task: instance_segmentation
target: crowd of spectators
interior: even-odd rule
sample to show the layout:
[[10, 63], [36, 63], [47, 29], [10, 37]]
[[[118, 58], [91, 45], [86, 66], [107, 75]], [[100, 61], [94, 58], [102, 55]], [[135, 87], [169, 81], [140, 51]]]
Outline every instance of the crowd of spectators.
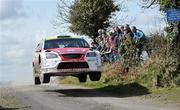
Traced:
[[141, 58], [140, 57], [142, 53], [143, 46], [145, 42], [146, 36], [145, 38], [145, 34], [141, 30], [136, 28], [136, 26], [134, 26], [130, 27], [127, 23], [126, 25], [116, 26], [113, 27], [111, 31], [108, 32], [103, 29], [99, 29], [98, 31], [98, 35], [96, 38], [96, 43], [98, 44], [92, 44], [96, 49], [100, 51], [102, 57], [102, 61], [105, 62], [113, 62], [122, 58], [127, 55], [127, 51], [129, 48], [127, 45], [127, 43], [128, 41], [135, 42], [136, 45], [135, 46], [136, 49], [135, 54], [137, 58]]

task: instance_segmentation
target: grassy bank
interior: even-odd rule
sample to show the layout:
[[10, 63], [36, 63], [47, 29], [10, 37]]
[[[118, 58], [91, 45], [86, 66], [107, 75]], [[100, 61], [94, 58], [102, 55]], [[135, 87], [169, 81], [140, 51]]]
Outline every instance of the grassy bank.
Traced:
[[[158, 81], [159, 76], [163, 75], [162, 74], [162, 68], [160, 64], [158, 63], [158, 59], [152, 59], [154, 60], [149, 60], [146, 64], [140, 67], [132, 69], [130, 69], [129, 73], [124, 73], [123, 74], [122, 65], [117, 62], [118, 63], [111, 64], [107, 64], [103, 66], [103, 71], [102, 76], [100, 81], [93, 82], [88, 79], [86, 83], [79, 83], [78, 79], [74, 77], [67, 77], [61, 78], [60, 83], [67, 84], [74, 84], [82, 86], [89, 87], [96, 90], [110, 93], [110, 94], [121, 97], [142, 96], [143, 99], [148, 99], [157, 101], [161, 101], [164, 103], [175, 103], [180, 105], [180, 87], [178, 86], [160, 86], [158, 85], [162, 85], [163, 81], [166, 81], [165, 77], [161, 77], [160, 81]], [[164, 78], [163, 80], [161, 79]]]
[[154, 102], [159, 102], [165, 104], [173, 104], [179, 106], [180, 106], [180, 87], [175, 87], [173, 88], [165, 88], [151, 89], [151, 94], [143, 96], [144, 99], [147, 99], [152, 101], [152, 102], [156, 101]]
[[[172, 70], [167, 70], [166, 60], [164, 60], [164, 56], [163, 45], [165, 41], [161, 37], [157, 37], [160, 39], [155, 39], [156, 42], [153, 44], [158, 44], [157, 48], [155, 48], [154, 52], [148, 60], [148, 61], [142, 63], [135, 64], [131, 63], [133, 64], [129, 67], [128, 72], [124, 71], [127, 65], [122, 60], [118, 62], [108, 64], [108, 63], [104, 64], [102, 68], [102, 76], [100, 81], [96, 82], [89, 81], [89, 77], [87, 82], [85, 83], [79, 83], [78, 79], [76, 78], [70, 77], [66, 77], [60, 80], [60, 83], [69, 84], [74, 84], [83, 86], [102, 91], [108, 92], [121, 97], [140, 96], [145, 96], [142, 98], [149, 99], [153, 99], [159, 101], [164, 101], [168, 103], [180, 103], [180, 95], [179, 78], [179, 73], [175, 71], [172, 73], [168, 73]], [[158, 45], [161, 44], [162, 42], [162, 45]]]
[[174, 104], [180, 106], [180, 87], [166, 88], [159, 88], [149, 87], [145, 85], [134, 82], [123, 82], [113, 81], [105, 83], [102, 81], [104, 80], [103, 77], [100, 81], [94, 82], [88, 80], [86, 83], [79, 83], [78, 79], [73, 77], [66, 77], [62, 79], [61, 78], [60, 83], [67, 84], [73, 84], [82, 86], [92, 88], [92, 89], [108, 93], [108, 94], [119, 97], [130, 97], [137, 96], [143, 99], [151, 101], [157, 103], [155, 102], [166, 104]]
[[23, 107], [20, 107], [20, 106], [17, 101], [11, 94], [9, 89], [2, 87], [4, 88], [0, 88], [0, 110], [27, 110]]

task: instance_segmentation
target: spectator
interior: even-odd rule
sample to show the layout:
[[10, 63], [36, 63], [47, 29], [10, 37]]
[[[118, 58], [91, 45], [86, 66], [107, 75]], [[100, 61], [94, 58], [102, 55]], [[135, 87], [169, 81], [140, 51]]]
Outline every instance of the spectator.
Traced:
[[125, 39], [129, 39], [127, 38], [133, 39], [134, 35], [131, 30], [128, 24], [126, 24], [124, 30]]
[[124, 33], [124, 26], [122, 25], [121, 24], [120, 29], [122, 33], [123, 35]]
[[99, 29], [98, 32], [98, 41], [101, 41], [102, 37], [102, 29]]
[[102, 34], [102, 41], [104, 45], [106, 42], [107, 36], [106, 31], [103, 31]]
[[97, 49], [98, 45], [96, 42], [93, 42], [91, 43], [92, 49]]
[[99, 52], [102, 48], [103, 47], [102, 34], [104, 30], [100, 29], [98, 31], [98, 36], [97, 41], [98, 39], [98, 45], [97, 50], [99, 50]]
[[123, 34], [120, 28], [118, 26], [116, 27], [115, 28], [115, 34], [116, 44], [116, 48], [118, 48], [118, 47], [121, 43], [122, 36]]
[[138, 59], [140, 59], [140, 55], [142, 54], [142, 50], [146, 40], [145, 35], [142, 31], [138, 29], [134, 26], [132, 26], [132, 31], [134, 35], [133, 39], [137, 42], [136, 48], [138, 49], [137, 52]]
[[109, 40], [110, 46], [111, 48], [115, 48], [116, 43], [115, 39], [116, 41], [114, 32], [110, 32]]
[[145, 38], [145, 34], [140, 30], [138, 29], [134, 26], [132, 26], [132, 29], [131, 29], [134, 35], [133, 39], [137, 40], [135, 41], [140, 41], [144, 39]]
[[109, 42], [106, 42], [106, 43], [101, 53], [102, 53], [102, 58], [103, 62], [112, 62], [112, 48], [110, 46]]
[[120, 28], [121, 32], [121, 36], [120, 40], [121, 44], [125, 39], [125, 30], [123, 25], [121, 25]]
[[117, 39], [115, 35], [115, 33], [111, 32], [110, 33], [110, 38], [109, 39], [110, 47], [112, 50], [112, 61], [115, 61], [117, 58], [117, 52], [118, 54], [117, 49]]

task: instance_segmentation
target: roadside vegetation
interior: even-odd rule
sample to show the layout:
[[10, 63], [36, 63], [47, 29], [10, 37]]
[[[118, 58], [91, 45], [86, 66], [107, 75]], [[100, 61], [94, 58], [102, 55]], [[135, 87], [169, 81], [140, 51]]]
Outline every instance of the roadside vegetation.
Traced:
[[11, 95], [9, 90], [3, 87], [3, 89], [1, 86], [0, 91], [0, 110], [25, 110], [25, 107], [20, 107], [20, 106], [15, 98]]
[[[180, 88], [179, 83], [180, 85], [180, 79], [178, 75], [180, 73], [176, 72], [177, 76], [175, 77], [171, 77], [171, 75], [167, 74], [166, 71], [166, 60], [167, 44], [167, 40], [164, 34], [159, 33], [155, 33], [150, 35], [150, 41], [147, 47], [153, 49], [151, 56], [146, 62], [141, 63], [136, 66], [136, 64], [129, 68], [129, 72], [124, 72], [124, 69], [123, 62], [120, 60], [113, 63], [104, 63], [102, 69], [103, 71], [101, 80], [96, 82], [93, 82], [89, 80], [85, 83], [79, 83], [78, 79], [73, 77], [65, 77], [60, 79], [60, 83], [67, 84], [74, 84], [92, 88], [96, 90], [98, 90], [106, 92], [122, 97], [138, 96], [143, 95], [142, 99], [147, 99], [159, 101], [166, 103], [180, 104]], [[177, 50], [173, 53], [177, 55], [179, 53], [178, 50]]]
[[[173, 101], [180, 103], [180, 63], [180, 22], [169, 22], [167, 26], [164, 30], [164, 32], [151, 33], [148, 37], [149, 42], [145, 44], [146, 50], [150, 50], [151, 53], [149, 57], [145, 62], [137, 61], [132, 57], [132, 53], [136, 44], [130, 42], [130, 44], [124, 44], [129, 46], [127, 53], [130, 53], [126, 57], [126, 59], [121, 59], [118, 61], [111, 63], [107, 63], [103, 64], [103, 71], [101, 80], [98, 82], [94, 82], [88, 81], [85, 83], [79, 83], [77, 79], [70, 77], [66, 77], [60, 80], [60, 83], [76, 84], [89, 87], [100, 90], [111, 92], [118, 95], [125, 96], [131, 96], [150, 94], [146, 97], [154, 97], [158, 96], [158, 100], [165, 100], [175, 102]], [[180, 9], [179, 0], [140, 0], [142, 5], [144, 9], [159, 5], [160, 7], [159, 12], [165, 13], [168, 8]], [[85, 33], [80, 32], [75, 29], [80, 29], [79, 26], [84, 22], [80, 22], [78, 25], [68, 22], [72, 25], [70, 29], [74, 29], [73, 32], [79, 34], [83, 34], [87, 35], [90, 30], [86, 29], [87, 30], [80, 30]], [[98, 28], [92, 28], [95, 29], [90, 37], [95, 38], [96, 33], [94, 33], [98, 31]], [[97, 27], [102, 24], [95, 24], [87, 23], [90, 25]], [[70, 18], [73, 18], [73, 12], [72, 7], [70, 15]], [[126, 65], [128, 65], [128, 71], [126, 71]], [[84, 6], [91, 6], [90, 2], [89, 5], [87, 4]], [[93, 15], [98, 13], [90, 13]], [[96, 0], [100, 2], [102, 0]], [[108, 19], [104, 20], [108, 22]], [[104, 28], [107, 26], [101, 26]], [[162, 34], [166, 32], [166, 35]], [[114, 10], [114, 12], [119, 10]], [[103, 18], [107, 16], [102, 16]], [[93, 18], [89, 20], [94, 20]], [[81, 2], [75, 3], [77, 4]], [[94, 5], [97, 6], [99, 5]], [[80, 20], [83, 21], [85, 20]], [[73, 3], [72, 6], [73, 7]]]

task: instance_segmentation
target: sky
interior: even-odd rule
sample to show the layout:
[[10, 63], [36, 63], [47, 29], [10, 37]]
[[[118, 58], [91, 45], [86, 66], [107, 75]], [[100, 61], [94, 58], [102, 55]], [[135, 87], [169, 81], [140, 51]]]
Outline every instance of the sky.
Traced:
[[[42, 38], [55, 36], [59, 34], [71, 34], [68, 29], [64, 29], [64, 27], [56, 29], [53, 28], [52, 22], [55, 18], [57, 14], [56, 9], [57, 0], [0, 0], [0, 82], [9, 81], [15, 81], [20, 83], [31, 82], [33, 81], [32, 66], [32, 61], [34, 54], [35, 49], [37, 42], [41, 40]], [[158, 7], [153, 9], [149, 9], [143, 10], [137, 2], [139, 0], [126, 0], [126, 6], [127, 8], [125, 12], [115, 13], [117, 18], [123, 17], [127, 18], [124, 20], [120, 20], [118, 24], [124, 24], [129, 23], [136, 26], [147, 34], [161, 29], [166, 25], [163, 14], [158, 11]]]

